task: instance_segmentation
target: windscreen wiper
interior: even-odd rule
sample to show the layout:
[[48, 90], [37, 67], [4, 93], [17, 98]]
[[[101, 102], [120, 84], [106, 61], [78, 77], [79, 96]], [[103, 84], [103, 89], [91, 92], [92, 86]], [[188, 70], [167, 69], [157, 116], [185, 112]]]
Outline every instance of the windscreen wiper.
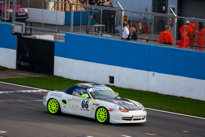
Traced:
[[120, 100], [122, 98], [118, 95], [114, 98], [116, 100]]
[[110, 97], [104, 97], [106, 98], [101, 98], [104, 99], [114, 99]]

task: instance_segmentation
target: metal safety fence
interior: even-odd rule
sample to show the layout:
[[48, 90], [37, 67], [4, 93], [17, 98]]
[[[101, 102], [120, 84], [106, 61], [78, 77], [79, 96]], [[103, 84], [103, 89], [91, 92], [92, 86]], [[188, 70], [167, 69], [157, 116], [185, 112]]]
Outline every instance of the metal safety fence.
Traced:
[[[133, 42], [143, 43], [155, 45], [175, 47], [176, 48], [182, 48], [200, 51], [204, 51], [204, 41], [203, 26], [205, 19], [202, 19], [190, 17], [178, 17], [171, 7], [172, 14], [166, 14], [151, 12], [146, 10], [144, 11], [140, 11], [125, 9], [118, 1], [115, 7], [114, 7], [108, 3], [102, 6], [83, 4], [79, 3], [79, 1], [75, 3], [71, 0], [67, 1], [47, 0], [42, 0], [38, 1], [41, 6], [35, 8], [31, 8], [34, 0], [27, 0], [26, 4], [22, 5], [13, 0], [0, 0], [0, 8], [1, 22], [10, 23], [14, 24], [15, 28], [14, 31], [22, 34], [22, 36], [35, 38], [46, 39], [56, 41], [65, 41], [65, 33], [74, 33], [111, 39], [118, 39]], [[167, 36], [164, 34], [160, 43], [160, 33], [164, 33], [165, 29], [169, 30], [173, 39], [171, 42], [167, 40]], [[129, 34], [126, 38], [124, 37], [125, 33], [123, 23], [127, 27]], [[168, 24], [169, 28], [165, 28]], [[14, 5], [18, 4], [18, 6]]]

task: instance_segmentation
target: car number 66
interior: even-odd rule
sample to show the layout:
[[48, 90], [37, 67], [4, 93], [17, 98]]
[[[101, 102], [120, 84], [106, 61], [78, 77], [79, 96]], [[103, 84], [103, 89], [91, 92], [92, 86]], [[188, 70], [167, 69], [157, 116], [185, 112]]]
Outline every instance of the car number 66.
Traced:
[[82, 108], [87, 108], [85, 109], [89, 108], [89, 101], [87, 101], [83, 100], [81, 106], [82, 104]]

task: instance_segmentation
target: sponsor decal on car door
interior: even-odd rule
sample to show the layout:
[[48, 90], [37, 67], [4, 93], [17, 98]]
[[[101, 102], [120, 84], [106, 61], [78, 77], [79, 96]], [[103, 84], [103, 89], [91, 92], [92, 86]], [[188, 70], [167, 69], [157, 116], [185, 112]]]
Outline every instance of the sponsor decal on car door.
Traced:
[[73, 96], [71, 100], [71, 105], [70, 103], [72, 111], [78, 113], [87, 114], [87, 115], [91, 114], [92, 102], [91, 104], [92, 99], [83, 98], [81, 97]]

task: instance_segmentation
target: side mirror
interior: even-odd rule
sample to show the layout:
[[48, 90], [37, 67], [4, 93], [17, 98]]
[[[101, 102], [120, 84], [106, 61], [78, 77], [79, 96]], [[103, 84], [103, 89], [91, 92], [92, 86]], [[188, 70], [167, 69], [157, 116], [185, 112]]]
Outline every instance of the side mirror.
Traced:
[[89, 98], [88, 94], [82, 94], [81, 97], [84, 98]]

